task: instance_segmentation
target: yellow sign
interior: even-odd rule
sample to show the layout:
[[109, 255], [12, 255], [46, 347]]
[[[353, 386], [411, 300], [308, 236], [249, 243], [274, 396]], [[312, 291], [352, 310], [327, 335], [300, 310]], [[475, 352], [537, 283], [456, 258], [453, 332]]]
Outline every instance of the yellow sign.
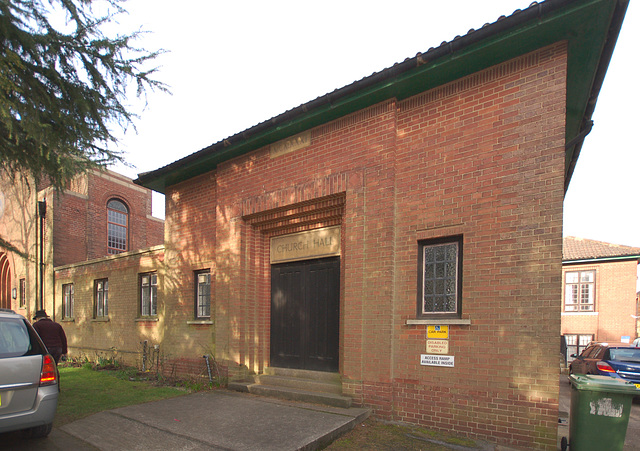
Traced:
[[428, 340], [427, 343], [426, 352], [429, 354], [448, 354], [449, 350], [449, 344], [448, 340], [434, 339], [436, 340]]
[[445, 339], [449, 339], [448, 332], [448, 325], [436, 325], [434, 326], [427, 326], [427, 338]]

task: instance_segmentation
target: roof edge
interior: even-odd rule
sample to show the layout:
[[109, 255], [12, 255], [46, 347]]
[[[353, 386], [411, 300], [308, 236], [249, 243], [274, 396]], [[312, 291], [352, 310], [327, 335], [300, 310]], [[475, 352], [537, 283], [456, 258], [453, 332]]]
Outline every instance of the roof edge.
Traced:
[[601, 50], [595, 76], [588, 94], [589, 98], [576, 139], [571, 135], [571, 148], [564, 149], [568, 163], [565, 173], [565, 193], [567, 188], [584, 140], [583, 131], [590, 122], [625, 14], [629, 0], [548, 0], [542, 3], [533, 3], [528, 9], [518, 10], [508, 17], [503, 16], [495, 22], [456, 38], [390, 67], [317, 98], [184, 157], [159, 169], [139, 174], [134, 183], [164, 193], [167, 186], [183, 181], [213, 169], [221, 162], [280, 140], [348, 113], [349, 108], [361, 107], [367, 101], [377, 103], [385, 99], [395, 98], [391, 88], [400, 77], [422, 67], [434, 67], [441, 61], [475, 46], [480, 46], [503, 34], [521, 30], [536, 21], [562, 14], [564, 9], [574, 5], [576, 10], [587, 5], [601, 5], [615, 3], [614, 17], [609, 24], [605, 47]]

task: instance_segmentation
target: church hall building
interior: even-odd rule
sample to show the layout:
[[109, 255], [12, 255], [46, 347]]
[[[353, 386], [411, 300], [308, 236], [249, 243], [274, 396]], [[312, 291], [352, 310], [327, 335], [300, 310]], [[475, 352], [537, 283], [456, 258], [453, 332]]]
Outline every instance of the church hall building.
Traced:
[[[257, 393], [276, 379], [320, 378], [338, 389], [332, 394], [355, 405], [370, 407], [377, 418], [409, 423], [521, 448], [555, 449], [557, 437], [561, 322], [563, 199], [591, 121], [596, 102], [628, 4], [628, 0], [550, 0], [533, 5], [288, 111], [149, 173], [140, 174], [135, 183], [166, 195], [165, 240], [161, 257], [130, 282], [139, 284], [138, 310], [129, 317], [93, 322], [82, 334], [104, 334], [124, 320], [134, 349], [143, 338], [178, 368], [202, 364], [204, 355], [211, 355], [233, 383]], [[74, 281], [71, 267], [56, 276], [59, 286]], [[117, 311], [118, 299], [109, 297], [109, 311]]]

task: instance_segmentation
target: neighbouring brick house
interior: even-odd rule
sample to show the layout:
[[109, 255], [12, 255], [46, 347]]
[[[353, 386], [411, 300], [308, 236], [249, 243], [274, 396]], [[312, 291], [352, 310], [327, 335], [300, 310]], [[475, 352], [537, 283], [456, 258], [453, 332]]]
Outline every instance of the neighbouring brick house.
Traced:
[[[63, 265], [56, 269], [56, 293], [72, 283], [75, 287], [76, 317], [66, 328], [80, 350], [117, 354], [139, 363], [141, 344], [156, 350], [165, 372], [202, 372], [202, 355], [211, 355], [232, 381], [257, 376], [265, 383], [272, 372], [285, 368], [290, 379], [313, 373], [337, 376], [339, 396], [372, 408], [377, 416], [521, 447], [555, 449], [558, 417], [558, 337], [561, 331], [562, 253], [562, 201], [582, 146], [628, 2], [616, 0], [550, 0], [530, 7], [284, 113], [157, 170], [140, 175], [135, 183], [166, 194], [165, 244], [137, 258], [119, 255], [78, 265]], [[258, 390], [248, 381], [244, 388]]]
[[23, 177], [3, 175], [0, 188], [5, 204], [4, 212], [0, 217], [0, 235], [19, 250], [27, 254], [29, 259], [23, 258], [15, 252], [0, 250], [0, 263], [6, 270], [0, 284], [4, 293], [0, 307], [10, 308], [30, 318], [37, 309], [44, 307], [55, 320], [73, 321], [73, 290], [66, 292], [66, 302], [61, 302], [65, 293], [54, 290], [54, 267], [93, 260], [164, 244], [164, 221], [151, 216], [152, 201], [151, 190], [133, 184], [131, 179], [107, 170], [95, 170], [74, 178], [63, 192], [57, 192], [51, 187], [45, 187]]
[[637, 337], [637, 299], [638, 264], [640, 257], [640, 248], [607, 243], [593, 240], [565, 236], [563, 244], [563, 257], [562, 332], [567, 344], [566, 360], [570, 363], [572, 354], [579, 353], [592, 341], [630, 342]]

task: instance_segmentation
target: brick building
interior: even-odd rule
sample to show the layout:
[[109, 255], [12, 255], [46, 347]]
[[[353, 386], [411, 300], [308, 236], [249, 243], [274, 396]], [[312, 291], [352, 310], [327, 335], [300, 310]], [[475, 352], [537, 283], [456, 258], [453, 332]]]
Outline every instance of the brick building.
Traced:
[[64, 311], [63, 303], [59, 302], [54, 306], [54, 299], [61, 298], [62, 294], [54, 291], [54, 267], [98, 258], [162, 244], [164, 240], [164, 221], [151, 216], [152, 201], [150, 190], [132, 183], [131, 179], [111, 171], [104, 170], [89, 172], [74, 178], [63, 192], [57, 193], [52, 187], [44, 187], [20, 176], [3, 175], [0, 188], [5, 204], [4, 212], [0, 217], [0, 235], [18, 250], [26, 254], [29, 258], [25, 258], [10, 250], [0, 250], [0, 263], [5, 269], [5, 275], [1, 281], [3, 295], [0, 307], [10, 308], [30, 318], [34, 311], [42, 307], [56, 319], [73, 317], [72, 313]]
[[337, 398], [373, 408], [377, 417], [447, 430], [523, 448], [555, 448], [558, 416], [558, 337], [561, 331], [562, 261], [562, 201], [581, 148], [628, 2], [615, 0], [550, 0], [520, 11], [284, 113], [157, 170], [140, 175], [135, 183], [166, 194], [165, 244], [138, 257], [120, 256], [56, 268], [56, 293], [74, 284], [76, 316], [67, 329], [79, 350], [119, 354], [139, 362], [141, 345], [156, 350], [166, 372], [202, 371], [202, 355], [212, 355], [238, 387], [258, 393], [274, 381], [273, 374], [293, 385], [302, 376], [328, 375]]
[[571, 354], [580, 353], [590, 341], [630, 342], [637, 337], [637, 309], [636, 305], [638, 276], [638, 263], [640, 259], [640, 248], [631, 247], [572, 237], [564, 237], [563, 254], [562, 332], [567, 344], [567, 361], [572, 361]]

